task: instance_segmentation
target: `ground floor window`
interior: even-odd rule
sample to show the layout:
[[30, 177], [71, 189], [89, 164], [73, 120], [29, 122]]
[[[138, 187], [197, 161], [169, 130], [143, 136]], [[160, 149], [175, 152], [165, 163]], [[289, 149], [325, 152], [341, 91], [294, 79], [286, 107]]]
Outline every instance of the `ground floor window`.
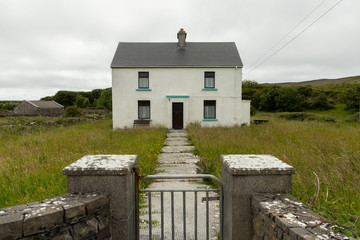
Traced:
[[150, 101], [138, 101], [138, 118], [141, 119], [150, 119]]
[[205, 100], [204, 103], [204, 119], [215, 119], [216, 117], [216, 101], [214, 100]]

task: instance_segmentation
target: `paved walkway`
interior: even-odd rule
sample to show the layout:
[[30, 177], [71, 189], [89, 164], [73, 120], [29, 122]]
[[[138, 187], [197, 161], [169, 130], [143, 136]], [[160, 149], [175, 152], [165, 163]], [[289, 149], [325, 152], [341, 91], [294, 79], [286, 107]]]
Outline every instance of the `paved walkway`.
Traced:
[[[191, 153], [194, 148], [187, 139], [187, 135], [185, 130], [170, 130], [165, 141], [165, 145], [162, 149], [158, 159], [159, 165], [157, 169], [159, 171], [156, 175], [185, 174], [196, 174], [196, 163], [198, 158]], [[208, 188], [208, 185], [203, 184], [200, 180], [156, 180], [147, 188], [152, 190], [161, 189], [191, 189]], [[174, 193], [174, 213], [175, 239], [184, 239], [183, 232], [184, 232], [183, 217], [183, 193]], [[160, 239], [161, 233], [160, 197], [160, 193], [152, 193], [151, 201], [152, 213], [152, 239]], [[195, 194], [189, 191], [186, 195], [186, 239], [194, 239], [195, 226], [194, 221], [194, 216]], [[198, 193], [197, 199], [198, 215], [198, 239], [206, 239], [206, 201], [202, 202], [201, 198], [206, 196], [205, 193]], [[219, 212], [218, 201], [209, 201], [210, 223], [210, 233], [211, 239], [217, 239], [217, 234], [219, 231]], [[164, 231], [165, 239], [171, 239], [172, 234], [171, 227], [171, 197], [170, 193], [164, 193]], [[146, 201], [140, 209], [140, 239], [149, 239], [148, 212], [148, 197]], [[216, 194], [211, 192], [208, 196], [215, 196]]]

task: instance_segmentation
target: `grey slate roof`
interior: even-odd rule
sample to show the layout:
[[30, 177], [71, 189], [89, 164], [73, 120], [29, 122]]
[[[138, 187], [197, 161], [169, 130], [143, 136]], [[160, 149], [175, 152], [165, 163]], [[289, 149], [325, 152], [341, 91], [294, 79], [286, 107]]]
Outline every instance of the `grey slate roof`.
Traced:
[[64, 107], [60, 104], [54, 101], [26, 101], [36, 107], [43, 108], [62, 108]]
[[185, 49], [178, 48], [177, 43], [163, 42], [149, 42], [145, 43], [139, 42], [120, 42], [118, 46], [111, 64], [111, 68], [142, 67], [242, 67], [243, 65], [236, 46], [234, 42], [187, 42]]

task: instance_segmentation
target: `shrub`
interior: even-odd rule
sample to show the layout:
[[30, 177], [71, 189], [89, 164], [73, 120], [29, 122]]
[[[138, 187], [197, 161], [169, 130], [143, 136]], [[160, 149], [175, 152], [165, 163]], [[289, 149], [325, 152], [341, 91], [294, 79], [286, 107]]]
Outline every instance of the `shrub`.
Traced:
[[65, 112], [64, 116], [67, 117], [77, 117], [82, 115], [81, 111], [76, 107], [74, 106], [67, 106], [65, 110]]
[[323, 110], [329, 110], [334, 108], [334, 106], [332, 106], [328, 100], [328, 99], [325, 93], [322, 93], [318, 95], [313, 103], [312, 102], [310, 106], [308, 106], [312, 109]]
[[17, 105], [18, 104], [7, 103], [3, 103], [2, 105], [1, 103], [0, 109], [3, 110], [14, 110], [14, 109]]

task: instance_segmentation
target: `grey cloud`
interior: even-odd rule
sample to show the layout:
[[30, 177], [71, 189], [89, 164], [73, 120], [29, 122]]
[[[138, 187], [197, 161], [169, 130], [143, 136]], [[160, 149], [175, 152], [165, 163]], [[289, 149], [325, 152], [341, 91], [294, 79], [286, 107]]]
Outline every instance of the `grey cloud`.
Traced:
[[[176, 41], [176, 32], [183, 26], [188, 33], [188, 41], [235, 41], [244, 63], [244, 72], [248, 71], [252, 63], [265, 52], [317, 5], [323, 0], [290, 1], [284, 0], [269, 1], [261, 0], [229, 0], [225, 1], [211, 0], [186, 0], [181, 2], [157, 0], [151, 1], [144, 0], [134, 1], [90, 1], [80, 0], [71, 2], [63, 1], [33, 0], [1, 0], [0, 8], [0, 99], [21, 99], [25, 96], [34, 99], [53, 94], [58, 90], [90, 90], [94, 88], [103, 88], [111, 86], [111, 75], [110, 64], [118, 41]], [[360, 74], [358, 70], [358, 58], [360, 51], [358, 44], [360, 37], [360, 2], [356, 0], [348, 0], [343, 2], [275, 56], [244, 78], [265, 82], [300, 81], [321, 78], [329, 78]], [[329, 0], [289, 38], [293, 37], [338, 0]]]

